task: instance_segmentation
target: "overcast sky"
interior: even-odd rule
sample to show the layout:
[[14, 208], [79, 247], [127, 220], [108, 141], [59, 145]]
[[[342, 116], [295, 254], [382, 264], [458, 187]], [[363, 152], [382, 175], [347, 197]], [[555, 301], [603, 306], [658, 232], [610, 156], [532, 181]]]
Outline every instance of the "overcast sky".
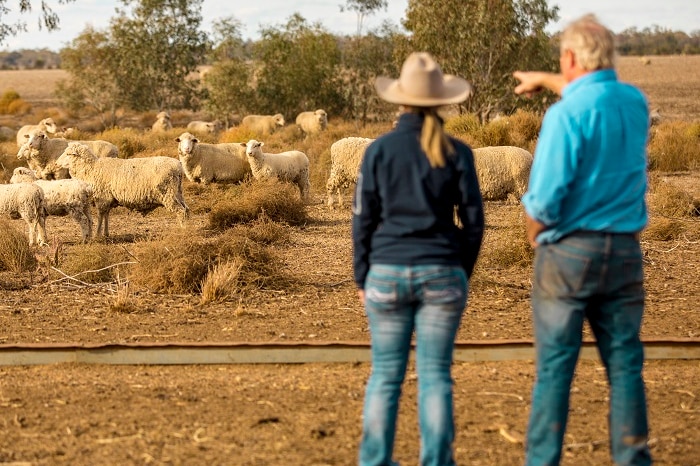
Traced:
[[[345, 4], [346, 0], [254, 0], [250, 1], [204, 0], [202, 10], [204, 30], [210, 31], [213, 19], [233, 16], [244, 24], [243, 34], [245, 38], [257, 38], [260, 27], [283, 25], [293, 13], [298, 12], [309, 22], [319, 22], [330, 32], [340, 34], [355, 34], [357, 17], [353, 11], [340, 12], [340, 6]], [[616, 32], [632, 27], [639, 29], [656, 25], [668, 29], [684, 31], [688, 33], [700, 30], [700, 0], [550, 0], [549, 4], [559, 6], [560, 21], [550, 27], [552, 33], [573, 19], [590, 12], [596, 13], [602, 22]], [[61, 19], [61, 29], [50, 33], [38, 30], [37, 23], [40, 1], [34, 0], [34, 13], [21, 16], [28, 24], [28, 31], [8, 40], [0, 46], [0, 50], [10, 50], [47, 48], [57, 51], [66, 45], [89, 25], [99, 29], [106, 29], [115, 13], [115, 8], [123, 4], [115, 0], [78, 0], [67, 5], [58, 5], [55, 0], [50, 2]], [[390, 6], [365, 20], [365, 28], [376, 28], [386, 19], [399, 26], [409, 0], [388, 0]], [[18, 17], [10, 15], [1, 17], [3, 23], [13, 22]], [[12, 9], [17, 10], [17, 0], [11, 0], [7, 3]], [[454, 0], [455, 8], [460, 4], [460, 0]]]

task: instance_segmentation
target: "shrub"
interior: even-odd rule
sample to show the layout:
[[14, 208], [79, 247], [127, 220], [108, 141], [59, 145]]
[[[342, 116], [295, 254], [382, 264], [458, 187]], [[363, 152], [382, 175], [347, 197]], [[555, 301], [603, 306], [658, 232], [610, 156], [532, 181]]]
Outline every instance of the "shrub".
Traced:
[[690, 123], [679, 121], [674, 121], [661, 124], [652, 131], [648, 146], [649, 160], [649, 168], [653, 170], [666, 171], [675, 171], [690, 170], [700, 168], [700, 137], [698, 137], [700, 130], [698, 123]]
[[670, 217], [696, 216], [700, 215], [698, 201], [694, 199], [692, 195], [670, 182], [654, 178], [650, 183], [649, 208], [656, 213]]
[[0, 271], [7, 271], [16, 273], [31, 272], [35, 270], [38, 263], [33, 250], [29, 244], [27, 234], [21, 232], [13, 226], [11, 222], [5, 219], [0, 219], [0, 234], [4, 240], [0, 242]]
[[678, 238], [684, 233], [685, 229], [682, 223], [676, 220], [663, 217], [652, 217], [649, 224], [642, 234], [643, 240], [670, 241]]
[[74, 281], [93, 284], [98, 283], [112, 283], [133, 259], [125, 252], [107, 244], [93, 243], [77, 245], [65, 251], [59, 259], [59, 263], [55, 265], [62, 273], [54, 271], [51, 275], [51, 279], [61, 279], [67, 276], [72, 277]]
[[117, 128], [103, 131], [99, 137], [99, 138], [112, 143], [118, 147], [119, 153], [119, 158], [130, 158], [141, 152], [145, 151], [147, 147], [144, 141], [143, 135], [138, 131], [132, 128]]
[[233, 185], [224, 198], [213, 207], [209, 215], [208, 228], [219, 231], [229, 228], [237, 224], [251, 222], [263, 216], [275, 222], [282, 222], [291, 225], [301, 225], [308, 221], [305, 204], [301, 201], [297, 187], [289, 183], [284, 183], [275, 179], [263, 180], [250, 179], [237, 185]]
[[479, 118], [474, 114], [468, 113], [459, 115], [446, 119], [444, 127], [445, 131], [457, 137], [464, 137], [475, 133], [479, 130], [480, 126]]

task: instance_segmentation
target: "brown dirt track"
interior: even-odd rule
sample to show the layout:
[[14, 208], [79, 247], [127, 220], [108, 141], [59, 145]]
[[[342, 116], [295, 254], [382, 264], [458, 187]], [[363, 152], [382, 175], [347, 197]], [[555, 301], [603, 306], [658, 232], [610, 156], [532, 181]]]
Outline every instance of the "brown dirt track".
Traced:
[[[108, 366], [75, 364], [0, 367], [0, 464], [29, 465], [140, 465], [355, 465], [362, 399], [369, 364], [313, 364], [289, 365]], [[0, 292], [0, 344], [185, 342], [368, 341], [367, 325], [350, 277], [349, 209], [328, 211], [318, 186], [307, 227], [292, 230], [291, 241], [276, 251], [288, 272], [297, 277], [298, 285], [289, 290], [260, 291], [245, 301], [200, 305], [198, 296], [158, 295], [139, 290], [135, 296], [140, 305], [138, 312], [120, 313], [108, 310], [115, 296], [108, 287], [69, 288], [62, 282]], [[524, 434], [534, 367], [532, 362], [506, 361], [482, 363], [457, 363], [454, 368], [457, 435], [455, 444], [457, 464], [510, 465], [522, 463]], [[656, 241], [643, 237], [648, 298], [642, 338], [700, 338], [700, 281], [700, 225], [697, 218], [681, 220], [685, 233], [675, 241]], [[652, 450], [657, 464], [700, 466], [699, 361], [647, 361], [645, 373], [649, 397]], [[478, 267], [458, 339], [462, 340], [530, 339], [532, 334], [529, 310], [530, 267]], [[604, 372], [598, 362], [581, 361], [574, 385], [564, 465], [609, 464], [606, 421], [607, 392]], [[700, 115], [700, 57], [651, 57], [651, 65], [643, 66], [635, 57], [621, 60], [621, 77], [641, 86], [664, 116], [693, 120]], [[145, 217], [117, 208], [110, 224], [116, 246], [128, 249], [135, 238], [159, 237], [172, 226], [172, 217], [159, 209]], [[409, 375], [402, 403], [395, 455], [404, 465], [418, 462], [415, 378]], [[487, 205], [488, 234], [484, 249], [497, 248], [497, 232], [520, 220], [520, 207], [495, 203]], [[668, 179], [700, 199], [700, 172], [668, 175]], [[77, 228], [67, 219], [49, 218], [49, 233], [77, 241]], [[188, 228], [202, 228], [207, 217], [189, 188], [185, 195], [196, 213]], [[0, 279], [6, 288], [14, 279], [3, 274]]]

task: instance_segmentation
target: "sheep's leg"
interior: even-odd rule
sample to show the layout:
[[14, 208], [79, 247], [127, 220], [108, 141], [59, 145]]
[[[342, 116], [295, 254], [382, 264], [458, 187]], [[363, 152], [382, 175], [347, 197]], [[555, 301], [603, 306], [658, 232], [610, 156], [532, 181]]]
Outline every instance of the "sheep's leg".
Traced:
[[89, 215], [89, 212], [86, 212], [87, 209], [82, 210], [78, 209], [71, 210], [71, 215], [76, 222], [79, 226], [81, 230], [81, 238], [83, 243], [87, 243], [92, 235], [92, 221]]
[[37, 237], [39, 245], [44, 245], [48, 244], [45, 226], [46, 215], [39, 215], [36, 228], [38, 233]]

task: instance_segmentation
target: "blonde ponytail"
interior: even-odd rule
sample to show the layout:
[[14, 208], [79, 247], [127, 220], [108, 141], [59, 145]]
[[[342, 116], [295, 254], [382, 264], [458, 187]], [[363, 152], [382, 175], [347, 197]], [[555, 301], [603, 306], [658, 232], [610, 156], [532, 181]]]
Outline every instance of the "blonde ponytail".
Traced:
[[436, 108], [421, 108], [420, 111], [424, 117], [420, 140], [421, 147], [425, 153], [432, 168], [440, 168], [445, 166], [446, 162], [445, 156], [454, 153], [454, 148], [451, 142], [444, 132], [444, 130]]

